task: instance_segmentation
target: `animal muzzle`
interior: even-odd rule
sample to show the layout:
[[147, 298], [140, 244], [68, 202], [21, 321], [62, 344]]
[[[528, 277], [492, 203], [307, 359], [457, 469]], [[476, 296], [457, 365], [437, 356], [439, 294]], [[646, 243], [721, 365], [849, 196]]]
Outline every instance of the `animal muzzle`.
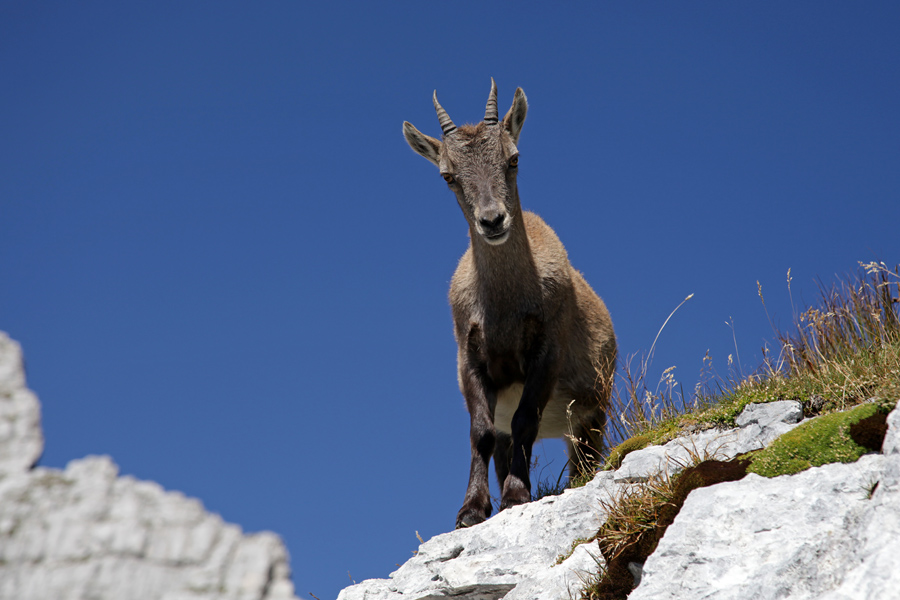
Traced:
[[511, 221], [505, 211], [497, 210], [492, 210], [484, 211], [478, 217], [477, 223], [479, 232], [482, 236], [489, 244], [496, 245], [504, 243], [508, 238]]

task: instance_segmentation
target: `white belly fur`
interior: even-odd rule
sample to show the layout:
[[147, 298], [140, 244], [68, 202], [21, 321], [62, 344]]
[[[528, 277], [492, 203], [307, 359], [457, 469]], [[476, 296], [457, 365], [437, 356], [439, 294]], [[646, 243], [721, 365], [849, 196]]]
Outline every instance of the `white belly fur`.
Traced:
[[[567, 416], [567, 407], [571, 399], [558, 396], [555, 389], [543, 413], [538, 434], [538, 439], [547, 438], [561, 438], [570, 432]], [[494, 426], [500, 431], [511, 434], [511, 422], [514, 414], [519, 404], [524, 386], [518, 383], [498, 391], [494, 419]]]

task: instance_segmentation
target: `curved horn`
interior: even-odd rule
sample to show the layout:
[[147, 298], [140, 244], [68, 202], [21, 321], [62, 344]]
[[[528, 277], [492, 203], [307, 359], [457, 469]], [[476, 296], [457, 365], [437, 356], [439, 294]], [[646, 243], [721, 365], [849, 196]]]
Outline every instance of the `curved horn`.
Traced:
[[495, 125], [498, 123], [499, 119], [497, 103], [497, 87], [493, 78], [491, 78], [491, 90], [486, 107], [486, 111], [484, 121], [487, 125]]
[[433, 102], [444, 137], [452, 133], [457, 129], [447, 113], [443, 108], [438, 101], [435, 90], [433, 97]]

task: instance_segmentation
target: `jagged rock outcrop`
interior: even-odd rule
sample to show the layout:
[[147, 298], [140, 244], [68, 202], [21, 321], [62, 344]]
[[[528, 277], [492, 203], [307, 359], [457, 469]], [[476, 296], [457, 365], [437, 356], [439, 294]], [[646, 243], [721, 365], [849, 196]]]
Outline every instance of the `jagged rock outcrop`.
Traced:
[[[594, 500], [610, 482], [608, 478], [597, 478], [585, 488], [588, 493], [572, 490], [555, 497], [508, 509], [481, 525], [437, 536], [421, 545], [416, 555], [390, 576], [391, 580], [369, 580], [346, 589], [337, 597], [341, 600], [414, 598], [431, 599], [453, 597], [484, 600], [500, 598], [532, 599], [558, 597], [544, 594], [547, 589], [577, 589], [579, 582], [578, 573], [588, 573], [597, 566], [585, 547], [556, 567], [557, 559], [571, 550], [572, 540], [594, 534], [601, 524]], [[534, 593], [521, 594], [527, 589]]]
[[156, 483], [118, 476], [118, 469], [109, 457], [90, 457], [70, 462], [66, 469], [32, 468], [43, 447], [38, 399], [26, 388], [20, 346], [0, 331], [0, 599], [21, 600], [123, 600], [294, 600], [287, 551], [275, 533], [243, 534], [238, 526], [224, 523], [219, 516], [206, 512], [199, 501], [164, 489]]
[[579, 544], [579, 540], [592, 537], [607, 518], [600, 501], [607, 501], [625, 487], [647, 479], [664, 468], [673, 474], [690, 464], [692, 454], [727, 460], [739, 454], [760, 448], [779, 435], [795, 427], [800, 418], [798, 402], [779, 402], [752, 408], [745, 414], [744, 427], [730, 431], [707, 431], [660, 446], [629, 453], [618, 471], [601, 472], [587, 486], [506, 510], [479, 525], [436, 536], [420, 546], [417, 554], [386, 579], [369, 580], [344, 589], [338, 600], [434, 600], [452, 598], [471, 600], [555, 600], [578, 597], [587, 579], [598, 572], [598, 563], [603, 561], [596, 543]]
[[43, 451], [44, 442], [40, 422], [40, 407], [37, 397], [26, 386], [21, 350], [17, 342], [10, 339], [4, 332], [0, 332], [0, 478], [9, 474], [20, 473], [32, 467], [39, 459]]
[[826, 465], [793, 475], [767, 479], [751, 473], [739, 481], [721, 484], [693, 491], [656, 549], [645, 563], [642, 583], [628, 598], [634, 600], [692, 599], [696, 598], [773, 600], [777, 598], [834, 600], [900, 598], [900, 409], [895, 409], [888, 418], [889, 427], [882, 454], [865, 455], [855, 463]]

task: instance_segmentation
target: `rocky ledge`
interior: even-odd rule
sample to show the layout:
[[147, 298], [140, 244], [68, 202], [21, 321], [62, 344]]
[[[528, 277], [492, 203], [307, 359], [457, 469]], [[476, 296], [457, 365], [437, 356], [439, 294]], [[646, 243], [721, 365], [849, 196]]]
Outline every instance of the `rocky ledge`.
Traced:
[[[633, 565], [641, 581], [629, 599], [757, 599], [793, 598], [865, 599], [894, 597], [900, 586], [900, 410], [895, 409], [888, 418], [888, 432], [881, 454], [868, 454], [855, 463], [826, 465], [796, 474], [767, 479], [751, 473], [741, 480], [694, 490], [644, 566]], [[725, 431], [707, 431], [627, 454], [619, 470], [601, 472], [586, 486], [507, 510], [474, 527], [439, 535], [421, 545], [417, 554], [386, 579], [368, 580], [342, 590], [338, 600], [435, 600], [442, 599], [495, 600], [555, 600], [578, 597], [586, 582], [596, 575], [604, 561], [596, 542], [582, 542], [594, 535], [607, 517], [601, 503], [660, 472], [677, 473], [699, 455], [724, 460], [764, 447], [799, 424], [803, 412], [798, 402], [785, 401], [748, 406], [737, 421], [739, 428]]]
[[118, 476], [118, 469], [109, 457], [90, 457], [70, 462], [66, 469], [32, 468], [43, 450], [39, 402], [26, 386], [20, 346], [0, 331], [0, 598], [20, 600], [107, 600], [295, 600], [286, 549], [280, 539], [270, 532], [245, 535], [238, 526], [223, 522], [219, 516], [206, 512], [199, 501], [164, 489], [156, 483]]

